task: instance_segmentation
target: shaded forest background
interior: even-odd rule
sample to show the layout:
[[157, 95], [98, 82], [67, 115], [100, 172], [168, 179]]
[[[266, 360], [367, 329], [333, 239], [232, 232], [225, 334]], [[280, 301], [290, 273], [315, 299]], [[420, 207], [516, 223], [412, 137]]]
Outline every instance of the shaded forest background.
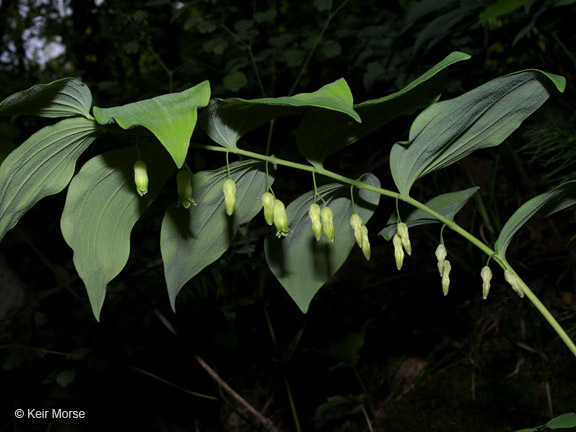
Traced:
[[[54, 430], [231, 431], [264, 430], [262, 425], [205, 372], [196, 359], [200, 358], [280, 430], [363, 431], [510, 431], [543, 423], [558, 414], [576, 410], [576, 361], [534, 309], [505, 286], [501, 275], [496, 275], [489, 299], [482, 301], [479, 272], [486, 259], [450, 232], [444, 236], [454, 267], [450, 294], [443, 298], [434, 255], [439, 229], [437, 225], [411, 231], [414, 252], [400, 273], [395, 269], [392, 246], [376, 235], [394, 209], [394, 202], [383, 204], [368, 225], [374, 256], [366, 263], [358, 249], [315, 298], [307, 315], [303, 315], [266, 268], [261, 241], [271, 232], [256, 220], [241, 230], [230, 251], [186, 285], [178, 297], [176, 314], [169, 308], [157, 239], [164, 205], [150, 209], [133, 231], [131, 258], [125, 270], [109, 286], [101, 323], [94, 321], [82, 281], [75, 274], [71, 252], [60, 234], [59, 221], [65, 193], [41, 201], [0, 244], [0, 431]], [[443, 99], [454, 97], [493, 78], [528, 67], [566, 76], [566, 93], [554, 96], [501, 147], [480, 152], [420, 183], [413, 194], [420, 199], [477, 185], [482, 188], [475, 205], [466, 207], [457, 221], [492, 243], [504, 221], [522, 203], [576, 173], [576, 70], [575, 1], [402, 0], [394, 1], [258, 1], [4, 0], [0, 1], [0, 97], [66, 76], [79, 77], [92, 89], [95, 105], [106, 107], [128, 103], [210, 81], [213, 97], [257, 98], [309, 92], [344, 76], [358, 103], [395, 92], [455, 50], [471, 54], [473, 59], [451, 66]], [[572, 336], [576, 336], [574, 212], [530, 224], [509, 254], [527, 281]], [[393, 188], [387, 164], [391, 144], [406, 139], [412, 118], [404, 118], [326, 160], [330, 169], [354, 177], [367, 171], [375, 173], [386, 187]], [[0, 155], [6, 154], [49, 120], [21, 117], [0, 122]], [[54, 408], [86, 410], [86, 421], [14, 420], [14, 408]], [[297, 161], [293, 118], [277, 120], [272, 137], [272, 153]], [[286, 204], [301, 194], [310, 178], [283, 169], [274, 186]], [[187, 158], [195, 171], [222, 166], [222, 157], [197, 150]], [[250, 133], [241, 145], [264, 151], [268, 128]], [[125, 144], [111, 137], [96, 141], [95, 152]], [[207, 140], [198, 130], [193, 140]]]

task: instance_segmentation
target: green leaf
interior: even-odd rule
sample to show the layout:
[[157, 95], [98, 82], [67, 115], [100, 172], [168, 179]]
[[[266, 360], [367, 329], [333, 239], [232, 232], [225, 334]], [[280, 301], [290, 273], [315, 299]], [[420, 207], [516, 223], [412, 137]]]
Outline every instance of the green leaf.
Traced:
[[576, 427], [576, 413], [566, 413], [555, 418], [546, 423], [546, 426], [551, 429], [559, 429]]
[[[305, 193], [286, 207], [289, 225], [292, 230], [285, 238], [268, 237], [265, 241], [265, 252], [268, 265], [272, 272], [301, 310], [306, 313], [313, 296], [345, 262], [355, 243], [355, 237], [349, 220], [353, 212], [353, 207], [350, 198], [350, 189], [349, 185], [331, 184], [320, 187], [318, 191], [332, 210], [334, 215], [335, 239], [333, 243], [328, 242], [324, 235], [319, 242], [314, 237], [308, 212], [314, 198], [314, 192]], [[356, 208], [365, 225], [372, 216], [379, 202], [379, 194], [365, 189], [356, 190], [355, 195]], [[372, 174], [365, 174], [359, 180], [370, 185], [379, 187], [380, 181]]]
[[348, 117], [336, 112], [316, 111], [306, 113], [297, 131], [297, 138], [299, 150], [306, 159], [315, 166], [321, 168], [326, 157], [338, 150], [357, 141], [370, 134], [401, 115], [408, 115], [435, 102], [443, 89], [446, 76], [446, 68], [454, 63], [468, 59], [469, 55], [458, 52], [454, 52], [401, 90], [388, 96], [354, 105], [354, 109], [361, 117], [362, 123], [354, 122]]
[[563, 184], [550, 191], [537, 196], [533, 198], [521, 206], [510, 218], [503, 227], [495, 244], [495, 250], [500, 256], [505, 257], [507, 248], [518, 230], [530, 220], [538, 218], [543, 218], [576, 204], [576, 180]]
[[24, 91], [13, 94], [0, 103], [0, 115], [36, 115], [49, 118], [70, 117], [79, 115], [91, 119], [89, 112], [92, 104], [92, 98], [91, 93], [87, 86], [74, 78], [65, 78], [46, 84], [42, 84], [34, 86]]
[[340, 79], [312, 93], [303, 93], [288, 97], [268, 98], [246, 100], [234, 98], [228, 99], [213, 99], [200, 116], [200, 125], [213, 141], [225, 147], [234, 149], [242, 136], [254, 129], [280, 116], [299, 114], [308, 110], [319, 108], [342, 113], [360, 123], [360, 118], [353, 108], [353, 97], [347, 83], [344, 79]]
[[407, 196], [414, 182], [429, 173], [443, 168], [461, 159], [476, 150], [499, 145], [530, 115], [540, 107], [549, 97], [551, 84], [555, 85], [558, 90], [563, 91], [565, 80], [561, 77], [536, 70], [526, 70], [495, 79], [459, 97], [434, 104], [422, 112], [413, 123], [410, 132], [408, 148], [398, 143], [391, 148], [390, 165], [394, 181], [401, 194]]
[[428, 22], [424, 28], [417, 33], [418, 35], [414, 42], [412, 52], [415, 57], [422, 46], [425, 45], [424, 53], [425, 53], [444, 39], [453, 34], [453, 28], [459, 25], [465, 25], [464, 21], [470, 16], [478, 14], [478, 5], [474, 2], [461, 2], [461, 6], [452, 8]]
[[0, 241], [8, 231], [16, 225], [19, 220], [30, 208], [44, 197], [58, 193], [66, 187], [73, 175], [77, 158], [86, 150], [96, 137], [96, 122], [82, 118], [64, 119], [54, 125], [45, 127], [31, 136], [21, 145], [9, 154], [0, 166], [0, 234]]
[[539, 426], [532, 428], [527, 428], [515, 431], [516, 432], [534, 432], [546, 430], [551, 429], [558, 429], [571, 428], [576, 427], [576, 413], [567, 413], [559, 416], [551, 420], [543, 426]]
[[192, 178], [193, 197], [197, 204], [188, 209], [178, 208], [174, 205], [168, 208], [163, 219], [160, 240], [169, 297], [174, 311], [176, 296], [182, 287], [204, 268], [218, 259], [230, 246], [239, 226], [251, 220], [262, 208], [260, 198], [267, 188], [266, 175], [263, 163], [254, 161], [230, 163], [230, 175], [237, 185], [235, 210], [232, 216], [228, 217], [225, 210], [223, 190], [223, 183], [228, 178], [226, 166], [214, 171], [204, 171], [196, 173]]
[[[426, 206], [447, 218], [453, 220], [455, 216], [464, 206], [468, 201], [479, 189], [479, 187], [473, 187], [468, 189], [460, 191], [443, 194], [436, 197], [425, 203]], [[419, 209], [414, 209], [403, 221], [409, 227], [433, 223], [439, 223], [438, 219], [435, 218], [424, 211]], [[396, 214], [392, 214], [387, 222], [385, 227], [379, 234], [389, 241], [396, 232], [397, 218]]]
[[247, 82], [248, 82], [246, 77], [244, 73], [240, 71], [233, 71], [224, 77], [223, 81], [224, 87], [230, 91], [235, 92], [239, 91], [242, 87], [246, 86]]
[[[175, 169], [174, 165], [167, 152], [160, 146], [155, 143], [149, 144], [143, 143], [136, 147], [123, 148], [105, 153], [91, 159], [85, 164], [71, 182], [61, 220], [61, 229], [65, 240], [74, 252], [74, 264], [86, 287], [91, 306], [96, 319], [100, 320], [100, 313], [105, 297], [107, 284], [123, 269], [128, 259], [130, 250], [130, 235], [133, 227], [145, 210], [152, 202]], [[138, 195], [134, 181], [133, 165], [140, 157], [148, 165], [148, 174], [150, 181], [148, 193], [142, 197]]]
[[479, 23], [482, 25], [486, 24], [489, 21], [498, 17], [509, 13], [525, 5], [529, 0], [501, 0], [497, 3], [487, 7], [480, 15], [479, 19]]
[[98, 123], [105, 125], [115, 121], [123, 130], [136, 126], [143, 126], [152, 132], [166, 148], [180, 169], [183, 165], [188, 151], [189, 143], [197, 121], [197, 108], [206, 106], [210, 99], [210, 88], [207, 80], [183, 92], [168, 94], [118, 107], [106, 108], [94, 107], [94, 114]]

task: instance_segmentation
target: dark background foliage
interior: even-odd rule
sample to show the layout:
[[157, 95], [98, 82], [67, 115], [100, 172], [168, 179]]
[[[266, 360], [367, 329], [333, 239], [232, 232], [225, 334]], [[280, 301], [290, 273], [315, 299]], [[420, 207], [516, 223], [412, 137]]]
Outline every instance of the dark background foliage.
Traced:
[[[482, 302], [479, 271], [486, 259], [450, 232], [444, 236], [454, 267], [450, 294], [443, 298], [433, 253], [438, 241], [439, 225], [412, 230], [413, 253], [400, 273], [395, 268], [391, 244], [376, 236], [395, 205], [385, 201], [369, 224], [374, 257], [367, 263], [357, 249], [338, 273], [316, 296], [307, 315], [302, 315], [265, 266], [261, 240], [269, 233], [259, 217], [241, 230], [230, 251], [190, 282], [178, 297], [176, 315], [169, 309], [158, 246], [158, 233], [164, 206], [161, 197], [134, 229], [129, 265], [109, 286], [101, 324], [93, 319], [82, 282], [75, 274], [71, 253], [59, 232], [59, 219], [65, 196], [61, 194], [41, 201], [6, 237], [0, 247], [0, 430], [155, 430], [172, 431], [263, 430], [262, 425], [199, 366], [198, 357], [216, 369], [220, 377], [281, 430], [295, 430], [294, 410], [302, 430], [337, 431], [369, 430], [366, 418], [380, 431], [509, 431], [544, 423], [555, 415], [574, 410], [576, 369], [573, 358], [534, 309], [507, 288], [497, 273], [489, 299]], [[573, 27], [576, 5], [570, 0], [499, 2], [486, 0], [310, 1], [150, 0], [4, 0], [0, 2], [0, 96], [66, 76], [77, 76], [90, 86], [97, 106], [113, 106], [184, 89], [209, 79], [214, 97], [252, 98], [309, 92], [344, 76], [358, 103], [397, 91], [454, 50], [463, 51], [474, 57], [451, 68], [443, 98], [455, 96], [498, 76], [525, 68], [538, 68], [567, 77], [567, 92], [555, 96], [503, 145], [493, 150], [480, 152], [420, 183], [413, 193], [419, 199], [476, 185], [482, 188], [477, 200], [460, 214], [458, 221], [491, 243], [510, 213], [531, 196], [574, 176], [576, 44]], [[530, 224], [509, 254], [527, 281], [572, 335], [576, 335], [576, 295], [574, 287], [573, 213], [565, 212], [550, 220]], [[330, 168], [352, 177], [370, 170], [392, 188], [387, 159], [391, 143], [406, 139], [412, 118], [404, 118], [327, 160]], [[19, 116], [0, 122], [0, 154], [6, 154], [47, 121]], [[14, 420], [15, 408], [54, 408], [85, 410], [86, 421]], [[272, 152], [297, 161], [294, 131], [298, 119], [277, 120], [272, 136]], [[309, 178], [282, 169], [274, 188], [287, 203], [306, 190]], [[195, 171], [223, 165], [223, 156], [194, 150], [187, 159]], [[248, 135], [242, 145], [263, 152], [268, 134], [267, 126]], [[132, 143], [109, 136], [98, 141], [78, 165], [102, 150]], [[490, 7], [502, 3], [518, 6], [498, 16]], [[207, 140], [198, 130], [193, 140]], [[189, 392], [215, 396], [215, 401]]]

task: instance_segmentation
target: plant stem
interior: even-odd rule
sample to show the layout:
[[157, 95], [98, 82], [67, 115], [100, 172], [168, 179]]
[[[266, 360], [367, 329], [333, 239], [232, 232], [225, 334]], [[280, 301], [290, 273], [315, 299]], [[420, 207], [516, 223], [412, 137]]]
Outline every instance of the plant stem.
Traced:
[[[429, 214], [474, 245], [484, 253], [496, 261], [503, 270], [512, 269], [511, 265], [501, 256], [479, 239], [460, 226], [455, 222], [422, 203], [412, 198], [390, 190], [377, 187], [344, 176], [322, 168], [298, 163], [237, 148], [226, 148], [218, 146], [194, 144], [195, 147], [217, 152], [230, 152], [259, 160], [266, 161], [271, 163], [318, 174], [334, 179], [341, 183], [346, 184], [362, 189], [369, 190], [388, 197], [403, 201]], [[561, 326], [533, 292], [528, 287], [522, 279], [517, 277], [525, 294], [556, 332], [576, 358], [576, 346]]]
[[576, 356], [576, 346], [569, 336], [567, 334], [562, 327], [540, 300], [531, 290], [523, 280], [517, 275], [517, 280], [520, 284], [523, 292], [537, 309], [544, 317], [556, 332], [571, 352]]

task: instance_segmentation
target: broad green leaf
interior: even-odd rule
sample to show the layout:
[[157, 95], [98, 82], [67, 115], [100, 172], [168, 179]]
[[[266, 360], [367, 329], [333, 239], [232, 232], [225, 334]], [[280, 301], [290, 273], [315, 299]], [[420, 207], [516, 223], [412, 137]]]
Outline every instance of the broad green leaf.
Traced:
[[527, 428], [515, 431], [516, 432], [534, 432], [546, 430], [551, 429], [563, 429], [576, 427], [576, 413], [566, 413], [555, 418], [551, 420], [543, 426], [539, 426], [531, 428]]
[[105, 125], [115, 121], [123, 130], [136, 126], [142, 126], [151, 131], [166, 148], [179, 168], [183, 165], [187, 154], [190, 140], [196, 124], [198, 114], [196, 109], [206, 106], [210, 99], [210, 88], [209, 81], [205, 81], [183, 92], [163, 95], [150, 99], [122, 106], [109, 108], [102, 108], [94, 107], [94, 116], [99, 123]]
[[455, 63], [470, 58], [466, 53], [454, 52], [444, 59], [400, 91], [381, 98], [367, 101], [354, 105], [354, 109], [360, 116], [362, 123], [355, 122], [347, 116], [331, 111], [323, 111], [317, 110], [306, 113], [297, 131], [297, 139], [299, 150], [306, 159], [316, 167], [321, 167], [325, 158], [336, 151], [370, 134], [401, 115], [408, 115], [435, 102], [443, 89], [446, 77], [446, 68]]
[[563, 184], [550, 191], [537, 196], [533, 198], [521, 206], [510, 218], [503, 227], [495, 244], [495, 250], [500, 256], [505, 257], [507, 248], [515, 235], [519, 229], [532, 219], [543, 218], [576, 204], [576, 180]]
[[[468, 201], [479, 189], [479, 187], [473, 187], [468, 189], [460, 191], [443, 194], [432, 199], [425, 203], [426, 206], [447, 218], [453, 220], [455, 216], [464, 206]], [[414, 209], [403, 221], [409, 227], [439, 222], [438, 220], [424, 211], [419, 209]], [[379, 234], [389, 241], [396, 232], [397, 218], [396, 214], [392, 214], [384, 228]]]
[[434, 104], [426, 109], [415, 119], [410, 130], [409, 146], [397, 143], [392, 147], [390, 159], [391, 170], [395, 184], [402, 195], [408, 196], [410, 189], [415, 181], [429, 173], [443, 168], [461, 159], [476, 150], [499, 145], [530, 115], [540, 107], [550, 96], [550, 88], [552, 84], [560, 91], [564, 90], [565, 80], [561, 77], [536, 70], [526, 70], [495, 79], [459, 97]]
[[45, 127], [34, 134], [21, 145], [10, 153], [0, 166], [0, 241], [7, 231], [14, 227], [22, 216], [34, 205], [44, 197], [58, 193], [67, 186], [74, 173], [76, 160], [81, 154], [95, 140], [97, 131], [95, 122], [82, 118], [64, 119], [54, 125]]
[[[107, 284], [125, 267], [130, 251], [130, 236], [132, 229], [145, 210], [152, 202], [175, 169], [174, 165], [167, 152], [160, 146], [154, 143], [125, 148], [104, 153], [89, 160], [74, 178], [70, 184], [64, 209], [61, 220], [61, 229], [65, 240], [74, 252], [73, 260], [78, 273], [84, 282], [94, 315], [99, 321]], [[133, 165], [140, 158], [147, 164], [150, 182], [147, 194], [141, 197], [137, 194], [134, 179]]]
[[174, 205], [168, 208], [163, 219], [160, 240], [169, 297], [174, 311], [176, 296], [182, 287], [204, 268], [218, 259], [230, 246], [239, 226], [251, 220], [262, 208], [260, 197], [267, 189], [265, 168], [261, 162], [245, 161], [230, 164], [230, 175], [237, 185], [235, 210], [231, 218], [226, 215], [224, 203], [223, 184], [228, 177], [226, 167], [213, 171], [204, 171], [196, 173], [192, 178], [193, 197], [197, 204], [187, 209], [179, 208]]
[[87, 86], [76, 79], [72, 78], [64, 78], [48, 84], [42, 84], [34, 86], [24, 91], [13, 94], [0, 103], [0, 115], [36, 115], [51, 118], [82, 116], [88, 118], [92, 118], [89, 113], [92, 103], [92, 98], [91, 93]]
[[[314, 198], [314, 191], [306, 193], [288, 205], [286, 209], [291, 230], [287, 237], [283, 238], [270, 237], [265, 240], [265, 252], [268, 265], [272, 272], [301, 310], [306, 313], [314, 295], [344, 263], [355, 244], [355, 238], [350, 222], [353, 211], [349, 185], [331, 184], [319, 188], [318, 191], [332, 210], [334, 215], [335, 239], [333, 243], [328, 242], [323, 234], [319, 242], [314, 237], [308, 212]], [[365, 189], [355, 189], [355, 206], [365, 225], [372, 216], [379, 202], [379, 194]], [[380, 182], [373, 174], [365, 174], [359, 180], [365, 183], [379, 188]]]
[[555, 418], [546, 423], [546, 426], [551, 429], [559, 429], [576, 427], [576, 413], [566, 413]]
[[490, 20], [509, 13], [525, 5], [529, 0], [500, 0], [495, 4], [488, 6], [480, 15], [479, 20], [480, 24], [485, 24]]
[[221, 145], [228, 148], [235, 148], [239, 139], [248, 132], [276, 118], [283, 116], [300, 114], [314, 108], [342, 113], [347, 118], [351, 118], [360, 123], [360, 118], [353, 108], [353, 97], [347, 83], [343, 78], [327, 85], [312, 93], [303, 93], [288, 97], [268, 98], [246, 100], [234, 98], [228, 99], [213, 99], [200, 116], [200, 125], [212, 140]]

